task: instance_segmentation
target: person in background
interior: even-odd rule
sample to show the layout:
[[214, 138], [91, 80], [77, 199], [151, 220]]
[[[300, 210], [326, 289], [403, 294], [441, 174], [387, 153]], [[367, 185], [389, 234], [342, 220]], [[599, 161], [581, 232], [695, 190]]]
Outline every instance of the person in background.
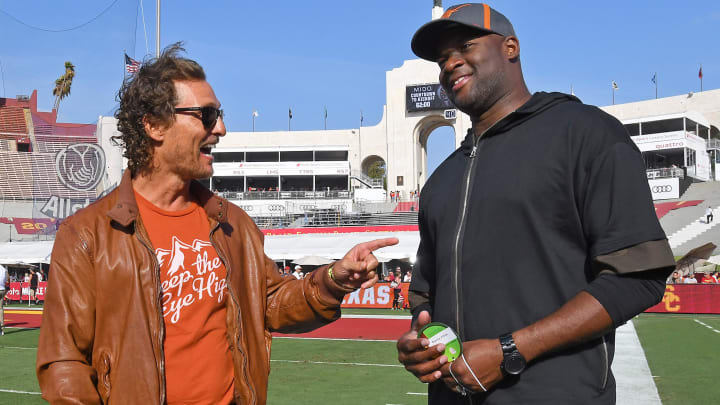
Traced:
[[8, 285], [9, 281], [7, 268], [0, 264], [0, 335], [4, 335], [4, 305], [6, 290], [6, 285]]
[[393, 299], [392, 310], [400, 310], [401, 306], [400, 299], [402, 291], [401, 284], [402, 278], [399, 266], [395, 273], [393, 280], [390, 285], [393, 290]]
[[708, 224], [712, 222], [713, 218], [713, 210], [711, 206], [708, 206], [707, 210], [706, 211], [706, 223]]
[[668, 284], [680, 284], [682, 281], [678, 271], [674, 271], [671, 276], [671, 277], [668, 282]]
[[407, 271], [404, 276], [403, 278], [403, 282], [406, 283], [410, 283], [412, 279], [411, 271]]
[[38, 272], [31, 268], [30, 271], [31, 272], [30, 279], [30, 298], [36, 305], [38, 304], [37, 295], [36, 296], [38, 285]]
[[715, 282], [720, 284], [720, 272], [716, 271], [715, 271], [712, 276], [714, 278]]
[[686, 284], [697, 284], [698, 282], [695, 276], [694, 272], [691, 272], [684, 278], [683, 283]]
[[717, 283], [716, 279], [713, 277], [712, 276], [710, 272], [705, 272], [700, 282], [702, 284], [713, 284]]
[[300, 265], [296, 265], [294, 269], [294, 271], [293, 276], [297, 279], [303, 279], [305, 275], [304, 275], [302, 266]]

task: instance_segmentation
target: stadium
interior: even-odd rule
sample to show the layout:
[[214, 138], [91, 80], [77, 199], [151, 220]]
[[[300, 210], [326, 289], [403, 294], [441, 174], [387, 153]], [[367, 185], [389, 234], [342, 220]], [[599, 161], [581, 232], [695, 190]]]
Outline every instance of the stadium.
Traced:
[[[385, 73], [386, 98], [381, 120], [375, 125], [333, 130], [253, 132], [229, 131], [214, 150], [214, 174], [202, 183], [247, 212], [265, 235], [266, 254], [283, 269], [316, 255], [327, 262], [337, 259], [354, 244], [372, 238], [398, 236], [400, 244], [377, 251], [383, 277], [398, 267], [411, 272], [420, 239], [417, 224], [418, 198], [428, 178], [428, 138], [438, 128], [448, 127], [454, 132], [456, 148], [471, 125], [470, 118], [453, 107], [437, 81], [438, 65], [420, 60], [408, 60]], [[0, 403], [40, 403], [33, 367], [41, 305], [30, 305], [29, 286], [20, 279], [31, 268], [48, 272], [55, 232], [61, 221], [111, 191], [118, 184], [127, 164], [111, 137], [118, 134], [116, 119], [101, 115], [95, 124], [58, 122], [57, 110], [39, 112], [37, 90], [28, 95], [0, 99], [0, 264], [8, 268], [14, 280], [7, 299], [14, 301], [5, 311], [7, 336], [0, 336], [0, 356], [17, 371], [0, 373]], [[706, 207], [720, 208], [720, 89], [600, 107], [621, 121], [642, 153], [656, 212], [684, 276], [716, 271], [720, 262], [720, 225], [705, 220]], [[342, 320], [305, 335], [275, 335], [269, 403], [301, 403], [337, 401], [348, 403], [425, 404], [427, 388], [398, 366], [393, 342], [409, 327], [408, 313], [393, 312], [390, 285], [381, 283], [371, 289], [346, 296]], [[663, 301], [619, 330], [615, 373], [627, 377], [618, 381], [619, 403], [656, 404], [710, 403], [716, 400], [712, 392], [698, 393], [689, 388], [699, 376], [716, 376], [720, 369], [706, 361], [696, 342], [715, 342], [720, 330], [720, 287], [709, 285], [668, 285]], [[371, 390], [337, 393], [337, 384], [355, 378], [369, 383]], [[372, 383], [380, 379], [403, 392], [391, 393]], [[670, 359], [663, 355], [671, 347], [678, 357]], [[307, 262], [306, 272], [322, 262]]]

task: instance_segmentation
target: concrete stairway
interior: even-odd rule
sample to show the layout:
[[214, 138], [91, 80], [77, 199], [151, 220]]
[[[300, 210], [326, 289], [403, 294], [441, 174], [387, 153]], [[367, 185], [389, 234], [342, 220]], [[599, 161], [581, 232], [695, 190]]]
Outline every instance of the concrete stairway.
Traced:
[[367, 226], [392, 225], [418, 225], [418, 212], [392, 212], [394, 213], [375, 214], [367, 218]]
[[[720, 226], [714, 226], [719, 222], [720, 214], [720, 182], [693, 183], [680, 199], [662, 201], [676, 201], [703, 200], [702, 204], [692, 207], [686, 207], [670, 211], [659, 221], [668, 236], [675, 255], [683, 255], [692, 249], [708, 242], [712, 242], [720, 246]], [[712, 206], [715, 214], [715, 220], [710, 224], [705, 224], [705, 212], [708, 206]], [[720, 253], [720, 249], [715, 252]]]
[[716, 226], [719, 222], [714, 220], [710, 224], [706, 223], [706, 217], [703, 216], [692, 222], [680, 230], [668, 236], [670, 246], [674, 249], [710, 230], [711, 228]]

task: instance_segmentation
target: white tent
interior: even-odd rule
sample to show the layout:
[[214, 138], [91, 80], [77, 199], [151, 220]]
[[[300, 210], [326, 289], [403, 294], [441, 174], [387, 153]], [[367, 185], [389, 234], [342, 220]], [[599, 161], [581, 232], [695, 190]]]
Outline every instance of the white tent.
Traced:
[[[316, 255], [335, 259], [339, 259], [356, 244], [376, 239], [395, 237], [399, 239], [398, 245], [387, 247], [378, 250], [374, 253], [384, 261], [395, 259], [406, 259], [415, 257], [420, 239], [419, 232], [368, 232], [324, 234], [278, 235], [266, 235], [265, 240], [265, 253], [275, 261], [291, 260], [310, 255]], [[54, 241], [38, 241], [34, 242], [18, 242], [0, 243], [0, 264], [33, 264], [50, 262], [50, 255]]]
[[4, 264], [8, 265], [15, 264], [25, 264], [50, 263], [50, 255], [54, 241], [36, 241], [34, 242], [14, 242], [0, 243], [0, 264]]
[[279, 261], [284, 259], [291, 260], [307, 255], [315, 255], [338, 259], [357, 244], [375, 239], [397, 237], [399, 241], [398, 245], [386, 247], [378, 250], [374, 254], [387, 260], [392, 259], [400, 259], [415, 258], [420, 239], [419, 232], [362, 232], [360, 233], [312, 234], [290, 235], [269, 235], [265, 237], [265, 253], [274, 260]]

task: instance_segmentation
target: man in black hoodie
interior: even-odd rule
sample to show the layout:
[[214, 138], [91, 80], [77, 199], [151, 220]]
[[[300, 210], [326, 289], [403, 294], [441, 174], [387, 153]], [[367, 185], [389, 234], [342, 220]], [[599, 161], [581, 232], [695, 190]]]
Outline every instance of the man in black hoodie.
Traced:
[[[429, 404], [615, 404], [615, 382], [610, 368], [614, 352], [614, 329], [662, 298], [666, 278], [675, 266], [672, 252], [654, 211], [641, 155], [621, 123], [595, 107], [584, 105], [575, 97], [558, 93], [529, 93], [523, 79], [518, 40], [508, 19], [485, 4], [462, 4], [448, 8], [442, 18], [423, 25], [412, 39], [412, 50], [422, 58], [439, 63], [440, 81], [455, 106], [470, 116], [473, 125], [461, 146], [436, 169], [421, 192], [419, 219], [421, 240], [410, 290], [410, 300], [414, 316], [412, 330], [398, 340], [399, 361], [429, 387]], [[463, 356], [450, 363], [443, 353], [445, 347], [417, 337], [418, 329], [432, 321], [450, 325], [463, 343]]]

